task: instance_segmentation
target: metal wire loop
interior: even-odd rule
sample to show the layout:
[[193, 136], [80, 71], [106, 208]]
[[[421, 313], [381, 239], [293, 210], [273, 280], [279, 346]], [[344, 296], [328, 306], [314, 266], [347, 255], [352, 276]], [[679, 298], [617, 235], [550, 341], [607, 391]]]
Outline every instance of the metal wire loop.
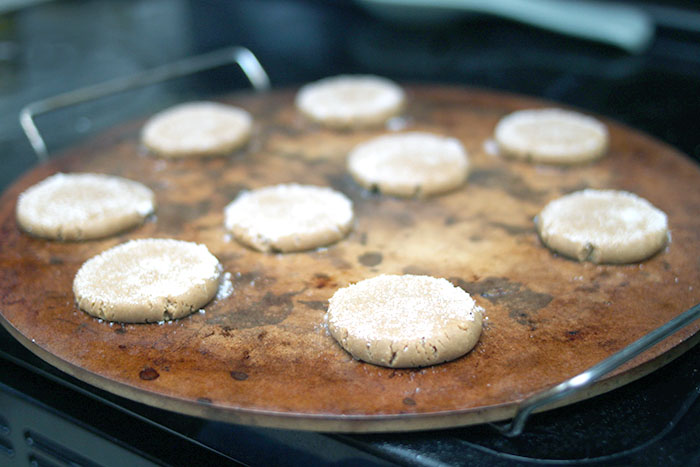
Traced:
[[591, 385], [605, 375], [616, 369], [651, 347], [660, 342], [694, 321], [700, 317], [700, 303], [696, 305], [667, 323], [656, 329], [609, 357], [585, 371], [549, 389], [531, 396], [520, 403], [512, 420], [505, 424], [490, 424], [505, 436], [512, 437], [520, 435], [529, 416], [536, 410], [559, 401]]
[[30, 103], [20, 111], [19, 120], [23, 130], [39, 160], [44, 161], [48, 159], [48, 152], [46, 144], [35, 122], [35, 117], [49, 112], [132, 89], [158, 83], [164, 81], [232, 63], [237, 63], [256, 91], [263, 91], [270, 88], [270, 80], [265, 70], [252, 52], [246, 48], [234, 46], [187, 58], [128, 76], [116, 78], [106, 82], [82, 88]]

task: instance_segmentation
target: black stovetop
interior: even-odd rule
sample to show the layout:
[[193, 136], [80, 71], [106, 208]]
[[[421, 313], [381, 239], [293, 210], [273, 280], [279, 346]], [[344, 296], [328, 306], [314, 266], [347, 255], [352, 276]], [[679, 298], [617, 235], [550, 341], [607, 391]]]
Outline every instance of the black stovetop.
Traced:
[[[206, 1], [144, 1], [42, 2], [3, 14], [0, 18], [0, 148], [4, 169], [0, 175], [2, 189], [37, 162], [15, 118], [21, 107], [32, 101], [228, 45], [242, 45], [252, 50], [267, 70], [274, 87], [292, 86], [337, 73], [375, 73], [403, 82], [447, 83], [538, 96], [612, 118], [668, 143], [695, 160], [700, 160], [700, 96], [700, 9], [691, 2], [660, 2], [649, 9], [660, 26], [651, 47], [636, 56], [606, 45], [569, 38], [493, 18], [470, 16], [437, 25], [396, 24], [373, 16], [350, 1], [292, 0]], [[487, 425], [429, 432], [356, 435], [324, 434], [246, 427], [198, 419], [144, 406], [96, 389], [48, 366], [0, 329], [0, 463], [62, 465], [71, 462], [87, 465], [136, 465], [137, 460], [175, 465], [222, 464], [235, 460], [251, 464], [364, 464], [375, 463], [473, 465], [584, 464], [609, 465], [700, 465], [700, 347], [696, 347], [654, 373], [602, 396], [531, 417], [522, 436], [507, 439]], [[62, 148], [100, 129], [202, 93], [223, 93], [245, 85], [236, 73], [220, 70], [139, 91], [135, 97], [87, 105], [39, 118], [50, 149]]]

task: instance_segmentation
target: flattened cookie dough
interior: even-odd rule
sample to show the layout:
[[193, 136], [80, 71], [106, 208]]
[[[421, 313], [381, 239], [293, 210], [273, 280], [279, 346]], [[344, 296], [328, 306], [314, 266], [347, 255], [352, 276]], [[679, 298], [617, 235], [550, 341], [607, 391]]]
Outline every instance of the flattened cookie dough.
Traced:
[[299, 91], [296, 97], [296, 105], [300, 112], [308, 118], [323, 125], [334, 128], [354, 128], [381, 125], [389, 119], [401, 113], [405, 100], [405, 95], [403, 89], [395, 83], [387, 79], [371, 75], [341, 75], [322, 79], [304, 86]]
[[212, 102], [189, 102], [172, 107], [153, 116], [145, 125], [142, 131], [142, 142], [149, 150], [163, 157], [174, 158], [224, 155], [241, 147], [249, 141], [252, 133], [252, 117], [247, 111], [233, 106]]
[[469, 160], [466, 151], [457, 139], [423, 132], [411, 132], [380, 136], [357, 146], [350, 152], [347, 163], [348, 169], [356, 181], [365, 188], [388, 194], [406, 197], [415, 197], [434, 195], [452, 190], [462, 185], [468, 176]]
[[73, 291], [79, 308], [93, 316], [111, 321], [136, 323], [151, 322], [181, 318], [201, 308], [214, 298], [219, 286], [222, 268], [216, 257], [212, 255], [204, 245], [171, 239], [142, 239], [130, 241], [107, 250], [85, 262], [76, 274], [73, 284]]
[[576, 112], [553, 108], [516, 111], [502, 118], [495, 128], [495, 140], [500, 152], [506, 156], [538, 162], [556, 164], [575, 164], [591, 161], [602, 157], [607, 151], [609, 140], [607, 127], [596, 119]]
[[356, 358], [377, 365], [398, 368], [427, 366], [453, 360], [467, 353], [478, 341], [482, 327], [482, 309], [476, 305], [468, 293], [444, 279], [417, 275], [381, 275], [338, 290], [329, 301], [326, 321], [331, 334], [343, 348]]
[[143, 184], [117, 176], [89, 173], [58, 173], [47, 178], [29, 188], [19, 196], [16, 208], [17, 223], [24, 231], [39, 237], [61, 240], [85, 240], [104, 237], [123, 231], [141, 224], [155, 209], [155, 197], [153, 192]]
[[262, 252], [290, 252], [306, 250], [328, 245], [342, 239], [351, 229], [354, 217], [352, 202], [343, 194], [329, 188], [308, 185], [290, 184], [282, 184], [243, 192], [225, 208], [225, 226], [239, 242]]
[[667, 243], [669, 235], [666, 214], [653, 206], [647, 200], [626, 191], [586, 189], [582, 191], [575, 192], [550, 202], [534, 220], [542, 242], [551, 249], [564, 255], [582, 261], [590, 261], [594, 263], [629, 263], [641, 261], [651, 256], [662, 248]]

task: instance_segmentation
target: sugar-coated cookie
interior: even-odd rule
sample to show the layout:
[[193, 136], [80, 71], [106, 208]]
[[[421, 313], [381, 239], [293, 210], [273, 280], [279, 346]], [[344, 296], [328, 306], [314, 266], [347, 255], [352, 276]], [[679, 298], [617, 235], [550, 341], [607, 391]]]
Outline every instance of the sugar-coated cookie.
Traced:
[[147, 216], [154, 212], [156, 206], [154, 192], [141, 183], [120, 177], [110, 175], [89, 173], [58, 173], [47, 178], [29, 188], [20, 195], [17, 202], [16, 213], [18, 224], [24, 231], [39, 237], [60, 240], [86, 240], [108, 236], [123, 231], [141, 224]]
[[239, 242], [262, 252], [289, 252], [306, 250], [328, 245], [342, 239], [351, 229], [354, 217], [352, 202], [343, 194], [330, 188], [291, 183], [276, 185], [243, 192], [225, 208], [225, 226]]
[[214, 298], [218, 289], [222, 273], [222, 267], [217, 258], [202, 244], [171, 239], [141, 239], [130, 241], [107, 250], [85, 262], [78, 271], [73, 281], [73, 291], [79, 308], [93, 316], [111, 321], [136, 323], [161, 321], [180, 318], [198, 310]]
[[658, 251], [667, 243], [669, 235], [666, 214], [652, 205], [647, 200], [627, 191], [586, 189], [566, 195], [547, 204], [535, 219], [537, 230], [544, 244], [554, 251], [575, 259], [597, 263], [630, 263], [644, 260]]
[[371, 75], [342, 75], [322, 79], [303, 86], [296, 95], [296, 105], [299, 111], [308, 118], [320, 124], [334, 128], [354, 128], [381, 125], [391, 118], [400, 114], [403, 109], [405, 100], [405, 93], [399, 85], [385, 78]]
[[481, 334], [483, 310], [477, 306], [468, 293], [444, 279], [417, 275], [383, 275], [364, 280], [336, 291], [330, 300], [326, 320], [330, 333], [342, 347], [356, 358], [376, 365], [399, 368], [427, 366], [453, 360], [465, 354], [475, 346]]
[[469, 169], [469, 160], [466, 151], [457, 139], [423, 132], [409, 132], [381, 136], [357, 145], [349, 154], [347, 163], [348, 169], [355, 180], [365, 188], [387, 194], [406, 197], [415, 197], [428, 196], [449, 191], [461, 186], [466, 180]]
[[252, 132], [252, 117], [247, 111], [230, 105], [212, 102], [199, 101], [180, 104], [165, 110], [151, 117], [143, 127], [141, 137], [143, 145], [157, 155], [170, 158], [225, 155], [243, 146], [250, 140]]
[[602, 157], [608, 150], [609, 138], [607, 127], [596, 119], [576, 112], [553, 108], [516, 111], [502, 118], [495, 128], [494, 136], [500, 153], [506, 156], [542, 163], [561, 164], [574, 164], [588, 162]]

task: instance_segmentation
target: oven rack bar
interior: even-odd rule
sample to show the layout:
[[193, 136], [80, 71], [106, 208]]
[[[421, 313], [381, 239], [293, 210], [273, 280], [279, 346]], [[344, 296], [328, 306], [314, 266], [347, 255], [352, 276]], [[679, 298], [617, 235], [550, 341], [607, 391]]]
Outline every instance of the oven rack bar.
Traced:
[[233, 46], [190, 57], [131, 75], [117, 78], [98, 84], [81, 88], [51, 97], [33, 102], [23, 107], [19, 114], [20, 124], [34, 151], [39, 160], [43, 162], [48, 159], [48, 150], [45, 142], [35, 122], [35, 118], [39, 115], [122, 92], [184, 76], [225, 65], [236, 63], [241, 69], [256, 91], [263, 91], [270, 88], [270, 81], [266, 72], [254, 54], [246, 48], [238, 46]]

